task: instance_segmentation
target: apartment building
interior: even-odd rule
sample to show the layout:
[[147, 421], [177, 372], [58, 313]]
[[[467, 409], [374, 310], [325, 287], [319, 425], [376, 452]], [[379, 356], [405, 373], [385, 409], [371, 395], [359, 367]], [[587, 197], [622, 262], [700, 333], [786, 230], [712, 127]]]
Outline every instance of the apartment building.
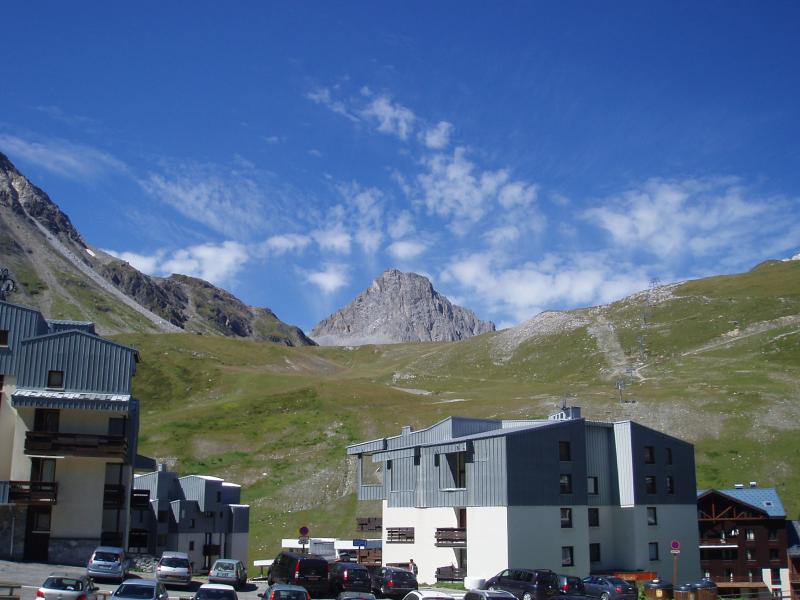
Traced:
[[48, 320], [35, 310], [0, 300], [0, 558], [56, 562], [64, 564], [86, 564], [93, 549], [100, 544], [123, 545], [127, 543], [129, 500], [136, 454], [139, 417], [138, 401], [131, 397], [131, 384], [139, 357], [135, 349], [116, 344], [97, 335], [93, 323]]
[[787, 543], [788, 523], [785, 510], [775, 488], [760, 488], [755, 481], [747, 485], [738, 483], [733, 489], [719, 489], [701, 490], [697, 492], [697, 499], [700, 557], [703, 576], [712, 580], [727, 594], [746, 594], [748, 590], [754, 591], [766, 588], [771, 592], [779, 591], [788, 595], [791, 589], [791, 582]]
[[680, 580], [693, 580], [700, 576], [697, 525], [694, 450], [691, 444], [630, 421], [603, 423], [584, 420], [578, 407], [567, 407], [547, 420], [500, 420], [451, 417], [417, 432], [405, 426], [399, 435], [348, 446], [347, 454], [358, 459], [357, 484], [359, 500], [382, 500], [383, 564], [407, 564], [412, 557], [418, 565], [420, 582], [434, 582], [437, 567], [455, 567], [470, 578], [487, 578], [506, 568], [548, 568], [561, 573], [581, 576], [614, 570], [655, 571], [662, 577], [672, 580], [673, 559], [670, 550], [673, 540], [682, 544], [678, 564]]
[[142, 552], [159, 556], [166, 550], [187, 552], [195, 570], [208, 569], [217, 558], [234, 558], [246, 563], [249, 527], [249, 506], [241, 504], [241, 487], [216, 477], [196, 475], [181, 477], [160, 465], [158, 471], [134, 476], [129, 546], [130, 552]]

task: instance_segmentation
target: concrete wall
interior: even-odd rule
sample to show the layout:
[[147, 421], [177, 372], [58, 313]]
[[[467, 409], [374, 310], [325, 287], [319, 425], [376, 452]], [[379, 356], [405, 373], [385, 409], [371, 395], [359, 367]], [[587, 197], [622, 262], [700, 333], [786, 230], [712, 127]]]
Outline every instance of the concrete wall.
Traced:
[[100, 538], [102, 522], [106, 459], [73, 457], [56, 460], [56, 480], [59, 484], [57, 504], [52, 507], [51, 538]]
[[[570, 506], [573, 510], [573, 528], [562, 529], [560, 523], [560, 506], [537, 506], [515, 507], [508, 507], [508, 568], [546, 568], [560, 573], [579, 576], [584, 576], [589, 573], [589, 538], [586, 506]], [[571, 567], [562, 565], [562, 546], [572, 546], [574, 563]]]
[[508, 507], [500, 506], [498, 507], [467, 507], [467, 556], [468, 576], [487, 579], [508, 567], [509, 561], [508, 551], [509, 547], [508, 534]]
[[14, 411], [14, 431], [10, 479], [24, 481], [30, 480], [31, 468], [31, 461], [24, 453], [25, 434], [33, 428], [34, 418], [34, 409], [30, 408], [22, 408]]
[[[408, 563], [412, 557], [418, 566], [418, 582], [423, 583], [435, 583], [435, 568], [457, 564], [456, 554], [453, 548], [440, 548], [435, 546], [435, 532], [437, 528], [450, 527], [457, 527], [457, 516], [454, 508], [446, 507], [417, 509], [404, 507], [396, 508], [388, 508], [387, 501], [383, 501], [383, 565], [394, 563]], [[386, 543], [387, 529], [395, 527], [415, 527], [415, 543]]]
[[228, 551], [226, 557], [229, 558], [241, 560], [244, 564], [247, 564], [248, 545], [248, 533], [233, 533], [231, 534], [227, 534], [227, 547]]
[[0, 394], [0, 480], [11, 480], [11, 468], [13, 452], [14, 436], [14, 429], [16, 422], [16, 412], [10, 404], [10, 396], [16, 388], [16, 378], [12, 375], [6, 374], [4, 377], [3, 390]]

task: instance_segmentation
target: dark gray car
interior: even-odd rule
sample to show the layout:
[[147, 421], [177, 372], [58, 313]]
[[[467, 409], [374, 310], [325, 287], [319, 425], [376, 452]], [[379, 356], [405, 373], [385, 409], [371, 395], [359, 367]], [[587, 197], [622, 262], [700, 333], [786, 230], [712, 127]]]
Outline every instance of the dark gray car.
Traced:
[[558, 594], [558, 579], [556, 574], [552, 571], [544, 569], [507, 569], [486, 581], [484, 587], [490, 590], [504, 590], [511, 593], [520, 600], [544, 600]]
[[168, 594], [163, 584], [153, 580], [141, 579], [128, 579], [123, 582], [110, 597], [110, 600], [168, 600]]
[[638, 594], [637, 588], [633, 585], [617, 577], [611, 576], [590, 576], [583, 579], [585, 595], [589, 597], [599, 598], [603, 600], [637, 600]]

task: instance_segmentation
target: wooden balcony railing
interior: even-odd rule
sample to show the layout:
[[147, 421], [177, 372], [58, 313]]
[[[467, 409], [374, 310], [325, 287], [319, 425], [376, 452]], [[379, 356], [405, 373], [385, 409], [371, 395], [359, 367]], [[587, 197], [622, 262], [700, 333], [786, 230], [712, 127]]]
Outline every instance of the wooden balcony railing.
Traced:
[[58, 482], [20, 481], [8, 481], [9, 486], [8, 499], [11, 504], [34, 505], [53, 505], [57, 504], [57, 500]]
[[125, 436], [119, 435], [104, 435], [33, 431], [29, 431], [26, 435], [24, 450], [26, 454], [51, 456], [62, 455], [92, 457], [117, 458], [124, 458], [127, 452], [127, 440]]
[[369, 566], [380, 566], [382, 563], [382, 548], [374, 548], [372, 549], [359, 549], [357, 552], [357, 561], [362, 564], [365, 564]]
[[763, 582], [760, 576], [749, 577], [747, 576], [736, 575], [732, 576], [713, 576], [709, 579], [715, 583], [747, 583], [762, 584]]
[[218, 544], [205, 544], [203, 547], [203, 556], [219, 556], [221, 552], [221, 546]]
[[438, 547], [466, 547], [467, 541], [466, 532], [466, 528], [437, 528], [435, 534], [435, 545]]
[[118, 484], [105, 484], [104, 489], [103, 504], [104, 508], [115, 509], [123, 509], [125, 505], [126, 489], [124, 485]]
[[709, 545], [724, 547], [728, 547], [735, 548], [738, 546], [738, 537], [730, 537], [725, 539], [717, 538], [702, 538], [698, 541], [700, 546]]
[[364, 518], [356, 518], [357, 525], [356, 529], [360, 532], [378, 532], [382, 531], [382, 517], [368, 517]]
[[466, 576], [466, 569], [462, 569], [451, 565], [437, 568], [435, 572], [436, 581], [462, 581]]
[[413, 527], [395, 527], [395, 528], [386, 528], [387, 536], [387, 543], [414, 543], [415, 539], [415, 531]]

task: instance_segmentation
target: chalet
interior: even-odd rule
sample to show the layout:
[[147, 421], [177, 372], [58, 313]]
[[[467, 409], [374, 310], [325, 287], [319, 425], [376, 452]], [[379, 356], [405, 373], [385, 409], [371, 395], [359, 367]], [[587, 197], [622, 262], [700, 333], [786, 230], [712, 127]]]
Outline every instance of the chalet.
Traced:
[[139, 404], [131, 395], [131, 384], [139, 357], [136, 350], [97, 336], [93, 323], [47, 320], [38, 311], [0, 300], [0, 558], [56, 562], [64, 564], [85, 564], [94, 548], [102, 544], [122, 546], [127, 544], [130, 493], [137, 447]]
[[756, 482], [750, 482], [749, 487], [739, 483], [732, 489], [698, 490], [697, 500], [700, 558], [704, 577], [711, 579], [726, 593], [736, 594], [765, 587], [772, 592], [781, 591], [787, 593], [791, 590], [788, 564], [787, 543], [787, 523], [785, 511], [776, 489], [758, 487]]
[[612, 570], [654, 571], [664, 578], [672, 578], [671, 541], [680, 541], [683, 549], [679, 562], [681, 580], [693, 580], [699, 576], [694, 450], [689, 443], [629, 421], [611, 423], [587, 421], [576, 407], [568, 407], [548, 420], [500, 420], [451, 417], [417, 432], [405, 426], [399, 435], [348, 446], [347, 453], [357, 459], [357, 487], [359, 500], [382, 500], [383, 564], [407, 564], [412, 557], [419, 567], [419, 581], [434, 582], [437, 568], [453, 566], [469, 578], [487, 578], [508, 567], [548, 568], [564, 574], [579, 575]]

